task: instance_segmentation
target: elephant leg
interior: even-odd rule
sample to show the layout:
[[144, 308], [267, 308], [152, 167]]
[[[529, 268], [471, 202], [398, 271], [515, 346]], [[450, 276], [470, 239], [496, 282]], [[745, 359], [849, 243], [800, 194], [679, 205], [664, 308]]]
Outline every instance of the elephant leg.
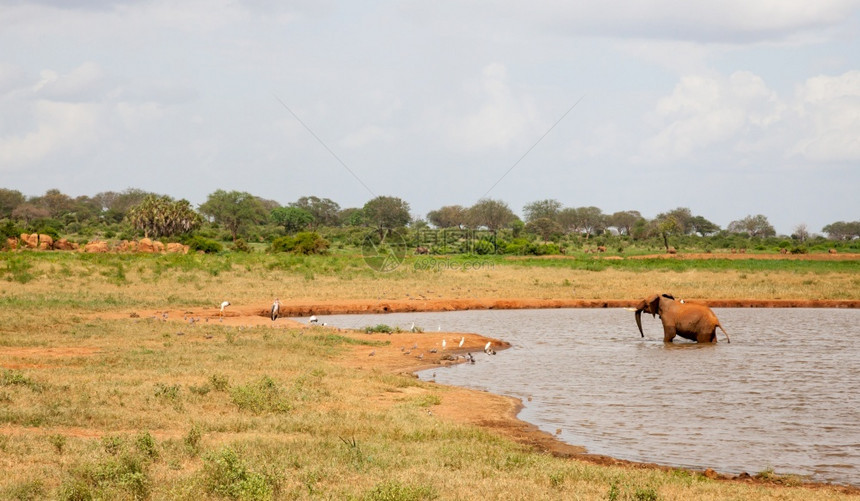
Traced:
[[671, 343], [676, 335], [676, 330], [672, 327], [668, 326], [664, 326], [664, 343]]

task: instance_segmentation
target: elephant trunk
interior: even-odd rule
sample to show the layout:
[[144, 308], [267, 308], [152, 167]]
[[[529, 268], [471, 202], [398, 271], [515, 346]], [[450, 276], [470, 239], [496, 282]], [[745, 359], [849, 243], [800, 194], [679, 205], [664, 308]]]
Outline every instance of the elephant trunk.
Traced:
[[644, 338], [644, 333], [642, 327], [641, 319], [642, 309], [637, 309], [635, 312], [635, 319], [642, 338]]

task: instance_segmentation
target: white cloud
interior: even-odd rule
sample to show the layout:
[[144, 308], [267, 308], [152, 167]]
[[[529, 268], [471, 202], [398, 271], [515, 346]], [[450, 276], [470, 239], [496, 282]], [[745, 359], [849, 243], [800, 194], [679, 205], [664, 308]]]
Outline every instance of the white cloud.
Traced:
[[684, 158], [713, 145], [739, 139], [743, 135], [760, 132], [780, 120], [786, 107], [772, 90], [767, 87], [761, 78], [749, 72], [735, 72], [727, 78], [717, 76], [693, 75], [682, 77], [670, 96], [660, 99], [656, 106], [655, 116], [660, 131], [644, 142], [643, 156], [659, 161], [670, 161]]
[[535, 130], [540, 130], [538, 114], [533, 99], [528, 95], [523, 93], [517, 94], [508, 83], [507, 70], [503, 64], [493, 63], [483, 67], [481, 80], [468, 84], [467, 108], [473, 102], [479, 103], [479, 108], [451, 120], [448, 126], [449, 143], [456, 148], [468, 151], [477, 151], [506, 148], [512, 145], [521, 143], [526, 137], [533, 138]]
[[367, 125], [357, 130], [350, 133], [346, 136], [342, 142], [343, 146], [350, 148], [358, 148], [380, 142], [389, 142], [393, 139], [393, 135], [381, 127], [374, 125]]
[[0, 138], [0, 168], [11, 171], [28, 164], [36, 162], [60, 153], [73, 153], [87, 148], [96, 143], [99, 136], [99, 113], [97, 105], [86, 103], [63, 103], [41, 100], [35, 103], [33, 111], [36, 123], [35, 129], [25, 133]]
[[793, 151], [814, 162], [860, 162], [860, 71], [851, 71], [838, 76], [820, 76], [808, 79], [798, 90], [797, 112], [802, 124], [806, 124], [806, 136]]

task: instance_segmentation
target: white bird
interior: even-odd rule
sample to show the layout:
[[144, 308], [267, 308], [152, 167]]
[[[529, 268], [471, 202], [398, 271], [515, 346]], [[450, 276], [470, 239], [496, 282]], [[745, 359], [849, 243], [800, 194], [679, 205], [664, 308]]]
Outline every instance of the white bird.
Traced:
[[485, 345], [484, 349], [485, 353], [486, 353], [489, 355], [495, 355], [496, 353], [491, 347], [491, 342], [489, 342]]
[[271, 317], [272, 321], [274, 321], [278, 318], [279, 314], [279, 299], [276, 298], [273, 303], [272, 307], [271, 308]]
[[459, 343], [459, 347], [462, 348], [464, 344], [465, 340], [464, 336], [463, 338], [462, 336], [461, 339]]
[[220, 316], [224, 316], [223, 315], [225, 308], [231, 304], [229, 301], [225, 301], [221, 303], [220, 308]]
[[417, 332], [414, 321], [412, 322], [410, 330], [413, 333]]
[[491, 342], [488, 341], [485, 346], [484, 349], [485, 353], [486, 352], [490, 349], [491, 345]]
[[442, 349], [445, 350], [446, 348], [446, 341], [444, 338], [442, 341]]
[[318, 323], [318, 319], [315, 315], [311, 315], [311, 316], [309, 319], [309, 323]]

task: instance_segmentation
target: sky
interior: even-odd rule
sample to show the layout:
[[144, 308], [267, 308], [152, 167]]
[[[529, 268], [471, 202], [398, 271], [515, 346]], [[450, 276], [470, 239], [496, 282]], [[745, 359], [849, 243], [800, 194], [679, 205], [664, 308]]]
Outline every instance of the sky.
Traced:
[[391, 1], [159, 0], [0, 0], [0, 186], [34, 197], [54, 188], [74, 197], [137, 188], [200, 204], [217, 189], [244, 191], [286, 205], [305, 195], [330, 198], [344, 208], [359, 207], [376, 196], [396, 196], [408, 202], [416, 218], [446, 205], [470, 206], [482, 198], [504, 200], [517, 215], [530, 202], [553, 198], [567, 207], [597, 206], [605, 213], [635, 209], [648, 219], [682, 206], [722, 227], [750, 215], [764, 214], [779, 234], [789, 234], [802, 223], [814, 234], [831, 222], [860, 220], [860, 0], [647, 0], [604, 0], [600, 2], [477, 0]]

